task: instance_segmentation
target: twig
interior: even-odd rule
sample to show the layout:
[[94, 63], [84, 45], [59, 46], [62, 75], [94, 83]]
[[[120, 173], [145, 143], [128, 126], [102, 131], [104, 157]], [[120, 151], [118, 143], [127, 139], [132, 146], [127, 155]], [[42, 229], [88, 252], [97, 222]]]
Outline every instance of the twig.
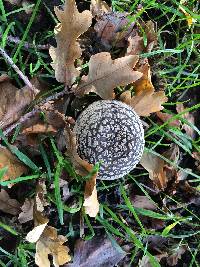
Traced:
[[[38, 44], [40, 45], [35, 45], [28, 42], [24, 42], [23, 47], [27, 49], [32, 48], [37, 48], [39, 50], [47, 50], [51, 47], [50, 46], [49, 44], [42, 45]], [[14, 37], [10, 35], [9, 36], [8, 34], [7, 39], [8, 42], [17, 44], [21, 43], [21, 41], [18, 37]], [[4, 34], [0, 33], [0, 37], [4, 36], [2, 35]]]
[[31, 111], [32, 112], [27, 113], [21, 117], [18, 121], [7, 128], [3, 133], [5, 136], [7, 135], [17, 127], [21, 124], [25, 122], [33, 116], [38, 113], [42, 110], [42, 105], [43, 105], [49, 101], [56, 100], [61, 97], [67, 94], [70, 94], [69, 89], [67, 86], [63, 91], [53, 94], [55, 95], [49, 96], [40, 102], [36, 108]]
[[15, 64], [8, 54], [6, 53], [4, 49], [0, 48], [0, 53], [3, 57], [11, 66], [18, 74], [27, 86], [31, 89], [34, 94], [37, 94], [38, 92], [38, 90], [33, 86], [29, 80], [22, 72]]

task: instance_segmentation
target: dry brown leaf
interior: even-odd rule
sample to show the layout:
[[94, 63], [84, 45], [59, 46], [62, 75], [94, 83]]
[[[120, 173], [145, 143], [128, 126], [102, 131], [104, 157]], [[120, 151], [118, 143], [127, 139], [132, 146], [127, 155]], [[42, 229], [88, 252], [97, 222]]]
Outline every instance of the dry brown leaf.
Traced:
[[[139, 116], [149, 116], [151, 113], [156, 112], [163, 109], [162, 104], [167, 101], [167, 97], [165, 96], [164, 92], [160, 91], [161, 92], [152, 92], [146, 91], [148, 92], [143, 92], [142, 94], [133, 96], [132, 99], [125, 91], [127, 99], [126, 98], [125, 103], [129, 104], [136, 112]], [[124, 93], [123, 93], [120, 98], [122, 100], [125, 98]]]
[[37, 242], [40, 238], [43, 232], [47, 225], [48, 221], [44, 223], [34, 227], [33, 230], [32, 230], [29, 232], [28, 233], [26, 236], [26, 240], [31, 243], [33, 243]]
[[[174, 187], [177, 181], [177, 172], [176, 168], [163, 160], [163, 159], [156, 155], [152, 154], [153, 153], [144, 152], [142, 158], [140, 162], [143, 167], [149, 172], [149, 177], [154, 183], [157, 187], [158, 189], [162, 190], [166, 188], [167, 184], [169, 181], [173, 181]], [[171, 147], [166, 151], [162, 154], [162, 156], [174, 163], [178, 165], [179, 158], [180, 156], [179, 147], [176, 145], [171, 145]]]
[[96, 184], [96, 180], [97, 174], [93, 176], [87, 181], [86, 180], [84, 195], [84, 201], [83, 205], [85, 208], [85, 213], [89, 215], [90, 217], [94, 217], [98, 214], [99, 210], [99, 204], [97, 196]]
[[150, 153], [144, 152], [142, 157], [140, 161], [140, 163], [149, 173], [149, 177], [155, 184], [159, 189], [163, 189], [166, 187], [167, 183], [167, 179], [166, 175], [164, 171], [164, 167], [165, 163], [163, 159], [162, 159], [157, 156]]
[[136, 195], [131, 198], [131, 201], [134, 207], [139, 208], [141, 208], [149, 210], [156, 210], [157, 208], [157, 207], [153, 201], [151, 200], [146, 196], [138, 195]]
[[[146, 255], [144, 255], [140, 261], [139, 259], [139, 263], [138, 267], [153, 267], [153, 265], [152, 265], [150, 260], [148, 256]], [[167, 252], [163, 252], [165, 253], [159, 254], [154, 256], [158, 262], [160, 262], [162, 258], [166, 258], [168, 256]]]
[[[184, 123], [182, 127], [182, 129], [184, 129], [187, 135], [191, 137], [193, 139], [195, 139], [195, 130], [191, 127], [188, 125]], [[188, 113], [182, 114], [182, 116], [183, 118], [190, 123], [194, 125], [195, 121], [194, 117], [191, 113], [187, 112]], [[176, 107], [177, 112], [180, 113], [184, 111], [185, 109], [183, 104], [181, 103], [179, 104], [177, 104]]]
[[124, 86], [133, 82], [137, 80], [142, 77], [142, 73], [133, 70], [138, 60], [138, 56], [127, 56], [113, 60], [112, 61], [110, 53], [104, 52], [95, 55], [90, 58], [89, 65], [89, 72], [88, 76], [83, 76], [82, 80], [77, 88], [74, 89], [76, 95], [81, 96], [90, 92], [94, 92], [104, 99], [114, 99], [115, 95], [113, 89], [118, 86]]
[[80, 158], [77, 152], [76, 136], [75, 135], [70, 129], [70, 128], [66, 126], [65, 129], [65, 137], [67, 145], [67, 150], [66, 154], [70, 159], [71, 163], [72, 163], [75, 170], [79, 175], [84, 176], [88, 175], [88, 171], [89, 173], [92, 169], [93, 165], [84, 160]]
[[[173, 115], [171, 114], [161, 112], [157, 111], [159, 112], [156, 112], [157, 117], [163, 122], [165, 122], [173, 117]], [[175, 119], [171, 121], [170, 120], [169, 125], [175, 127], [179, 127], [180, 125], [180, 121], [177, 119]]]
[[21, 208], [22, 212], [19, 214], [18, 219], [21, 224], [25, 223], [29, 221], [33, 220], [33, 212], [34, 200], [32, 199], [28, 199], [26, 198], [24, 203]]
[[144, 42], [142, 37], [138, 35], [134, 35], [136, 36], [130, 36], [128, 39], [128, 44], [127, 53], [125, 54], [130, 55], [138, 55], [143, 51], [144, 47]]
[[7, 192], [3, 189], [1, 189], [0, 194], [0, 210], [4, 212], [9, 214], [16, 215], [20, 213], [20, 206], [21, 206], [19, 202], [17, 200], [13, 199], [11, 199]]
[[140, 26], [143, 28], [143, 32], [147, 33], [146, 34], [147, 44], [146, 48], [144, 45], [144, 40], [142, 36], [141, 36], [137, 33], [134, 35], [130, 35], [128, 39], [128, 42], [127, 55], [138, 55], [143, 52], [150, 52], [153, 48], [154, 46], [157, 42], [157, 35], [154, 28], [154, 24], [152, 21], [148, 21], [148, 22]]
[[145, 61], [145, 63], [141, 65], [138, 69], [143, 75], [140, 79], [134, 82], [135, 90], [135, 94], [132, 98], [130, 93], [125, 92], [121, 94], [120, 99], [124, 102], [131, 106], [136, 111], [139, 116], [149, 116], [151, 113], [159, 111], [163, 109], [162, 104], [167, 101], [167, 97], [165, 96], [164, 92], [160, 91], [158, 92], [154, 92], [154, 87], [151, 81], [151, 76], [149, 63]]
[[24, 88], [20, 89], [17, 88], [8, 81], [6, 79], [2, 79], [4, 80], [0, 83], [0, 128], [2, 129], [19, 119], [21, 115], [22, 115], [26, 108], [31, 102], [34, 98], [32, 91], [27, 87], [25, 86]]
[[121, 247], [116, 244], [114, 247], [113, 243], [106, 237], [101, 235], [102, 236], [96, 236], [93, 238], [89, 240], [84, 240], [80, 239], [76, 242], [75, 247], [75, 251], [74, 255], [73, 262], [66, 265], [66, 267], [100, 267], [106, 266], [104, 267], [118, 266], [118, 264], [126, 255], [125, 251], [122, 250]]
[[186, 245], [181, 245], [183, 246], [178, 246], [173, 252], [171, 255], [168, 255], [167, 260], [167, 264], [170, 266], [174, 266], [178, 264], [178, 260], [181, 259], [182, 256], [187, 250], [188, 249]]
[[111, 8], [109, 7], [105, 1], [99, 0], [91, 0], [90, 10], [93, 16], [93, 17], [102, 15], [102, 14], [106, 13], [111, 12]]
[[74, 64], [75, 60], [81, 56], [81, 49], [79, 43], [77, 42], [77, 38], [86, 31], [87, 31], [90, 26], [92, 22], [92, 15], [90, 11], [84, 11], [81, 13], [79, 13], [76, 5], [75, 0], [69, 0], [65, 2], [64, 10], [60, 10], [56, 6], [55, 11], [57, 17], [60, 22], [55, 28], [56, 39], [57, 43], [57, 48], [51, 47], [49, 51], [51, 57], [53, 61], [52, 65], [55, 70], [55, 76], [58, 81], [66, 84], [67, 85], [71, 85], [79, 74], [79, 71], [75, 68]]
[[23, 130], [22, 133], [23, 134], [41, 134], [50, 133], [54, 134], [57, 133], [57, 130], [51, 125], [39, 123], [37, 124], [36, 124]]
[[7, 172], [4, 175], [2, 179], [2, 181], [11, 180], [16, 178], [20, 176], [24, 173], [27, 173], [28, 170], [25, 165], [20, 162], [15, 155], [12, 154], [7, 148], [0, 146], [0, 169], [6, 167], [8, 168]]
[[67, 240], [65, 236], [59, 235], [58, 237], [57, 232], [55, 228], [48, 226], [44, 231], [40, 238], [36, 244], [36, 248], [35, 263], [40, 267], [50, 267], [50, 262], [48, 256], [51, 255], [53, 256], [53, 266], [58, 267], [70, 261], [71, 259], [70, 255], [67, 253], [69, 253], [69, 249], [68, 247], [63, 245]]
[[[74, 133], [67, 127], [65, 127], [65, 135], [67, 143], [67, 154], [69, 157], [77, 173], [83, 176], [89, 175], [87, 174], [92, 171], [93, 165], [88, 163], [88, 162], [80, 158], [77, 152], [76, 138]], [[97, 214], [99, 210], [99, 204], [97, 196], [96, 183], [96, 178], [97, 174], [93, 175], [87, 182], [86, 180], [84, 198], [84, 202], [83, 206], [85, 207], [85, 212], [91, 217], [95, 217]]]

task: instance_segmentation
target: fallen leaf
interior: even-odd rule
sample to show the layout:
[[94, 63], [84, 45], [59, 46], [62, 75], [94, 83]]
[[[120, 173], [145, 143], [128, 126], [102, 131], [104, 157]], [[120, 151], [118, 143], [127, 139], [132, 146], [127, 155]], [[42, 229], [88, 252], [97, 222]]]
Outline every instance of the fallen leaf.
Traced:
[[96, 18], [97, 22], [94, 26], [94, 30], [96, 31], [97, 36], [99, 39], [100, 45], [103, 45], [107, 51], [111, 50], [112, 46], [119, 47], [125, 47], [129, 36], [133, 34], [137, 34], [138, 30], [135, 26], [136, 24], [133, 22], [130, 23], [130, 19], [128, 17], [129, 14], [125, 12], [122, 13], [118, 12], [114, 12], [110, 11], [112, 12], [108, 12], [101, 15]]
[[45, 186], [45, 181], [43, 180], [39, 180], [36, 187], [35, 203], [35, 207], [37, 211], [42, 212], [44, 211], [44, 207], [48, 205], [48, 203], [45, 198], [45, 196], [47, 193], [46, 184]]
[[76, 266], [83, 267], [101, 267], [105, 266], [108, 267], [117, 266], [118, 262], [124, 258], [126, 254], [116, 242], [116, 246], [113, 246], [112, 242], [107, 238], [102, 236], [97, 236], [93, 238], [93, 239], [85, 241], [80, 239], [76, 242], [74, 255], [73, 262], [72, 264], [67, 264], [66, 267], [78, 267]]
[[34, 227], [34, 229], [29, 232], [26, 237], [26, 240], [31, 243], [34, 243], [38, 241], [47, 225], [48, 221], [46, 223], [38, 225], [39, 226]]
[[138, 35], [136, 35], [132, 37], [131, 35], [128, 39], [128, 44], [127, 53], [125, 54], [130, 55], [138, 55], [143, 51], [144, 47], [144, 42], [142, 37], [137, 34]]
[[162, 159], [157, 156], [150, 153], [144, 152], [142, 157], [140, 161], [140, 163], [149, 173], [149, 177], [156, 185], [159, 189], [163, 189], [165, 188], [167, 184], [167, 180], [166, 175], [164, 171], [164, 167], [165, 163], [163, 159]]
[[87, 181], [86, 180], [84, 195], [84, 201], [83, 205], [85, 208], [85, 213], [89, 215], [91, 217], [96, 217], [99, 211], [99, 204], [97, 196], [96, 184], [96, 180], [97, 174], [93, 176]]
[[67, 253], [69, 253], [69, 249], [68, 247], [63, 245], [67, 240], [67, 238], [61, 235], [57, 236], [57, 231], [55, 228], [48, 226], [44, 231], [39, 239], [36, 244], [36, 248], [35, 263], [40, 267], [50, 267], [50, 262], [48, 256], [51, 255], [53, 256], [53, 266], [58, 267], [70, 261], [71, 259], [70, 255]]
[[174, 251], [173, 250], [171, 255], [168, 255], [167, 260], [167, 264], [170, 266], [174, 266], [178, 264], [178, 260], [181, 259], [182, 255], [187, 251], [187, 246], [183, 245], [182, 246], [178, 246]]
[[139, 208], [150, 210], [156, 210], [157, 208], [156, 204], [152, 201], [146, 196], [138, 195], [136, 195], [131, 198], [131, 201], [134, 207]]
[[4, 212], [9, 214], [16, 215], [20, 213], [20, 206], [21, 206], [19, 202], [17, 200], [13, 199], [11, 199], [7, 192], [3, 189], [1, 189], [0, 194], [0, 210]]
[[[157, 117], [163, 122], [165, 122], [173, 117], [174, 115], [166, 113], [164, 113], [159, 111], [157, 112], [156, 113]], [[171, 121], [170, 120], [169, 125], [175, 127], [179, 127], [180, 125], [180, 121], [177, 119], [175, 119]]]
[[[161, 92], [147, 92], [143, 92], [143, 93], [139, 95], [136, 95], [131, 98], [127, 99], [125, 103], [129, 104], [135, 111], [139, 116], [149, 116], [151, 113], [156, 112], [163, 109], [162, 104], [166, 102], [167, 101], [167, 97], [165, 96], [164, 92], [160, 91]], [[122, 99], [124, 98], [123, 93], [120, 99]]]
[[2, 146], [0, 146], [0, 169], [6, 167], [8, 168], [7, 171], [2, 178], [1, 182], [2, 181], [11, 180], [16, 178], [20, 176], [24, 173], [27, 173], [28, 170], [27, 170], [26, 166], [21, 163], [17, 158], [16, 156], [11, 153], [8, 149]]
[[133, 82], [137, 80], [142, 77], [142, 73], [132, 70], [136, 64], [138, 60], [138, 56], [127, 56], [113, 60], [112, 61], [110, 53], [102, 52], [90, 57], [89, 66], [89, 72], [88, 76], [83, 76], [78, 88], [75, 88], [74, 91], [76, 95], [81, 96], [90, 92], [94, 92], [104, 99], [114, 99], [115, 95], [113, 89], [118, 86], [124, 86]]
[[[173, 185], [175, 186], [177, 182], [177, 170], [175, 166], [168, 163], [164, 160], [158, 156], [148, 152], [144, 152], [142, 157], [140, 163], [149, 173], [149, 177], [154, 183], [157, 187], [158, 189], [163, 190], [166, 188], [167, 184], [169, 181], [173, 181]], [[180, 148], [176, 145], [172, 145], [169, 149], [162, 154], [165, 158], [178, 165], [178, 161], [180, 156], [179, 149]]]
[[26, 85], [24, 88], [20, 89], [17, 88], [8, 81], [6, 79], [2, 79], [4, 80], [0, 83], [0, 128], [2, 129], [19, 119], [27, 107], [31, 102], [34, 98], [32, 91]]
[[91, 0], [90, 10], [93, 16], [93, 17], [102, 15], [102, 14], [106, 13], [111, 12], [111, 8], [109, 7], [105, 1], [99, 0]]
[[[193, 139], [195, 139], [195, 130], [187, 124], [185, 122], [182, 126], [182, 129], [184, 129], [187, 135], [191, 137]], [[195, 121], [194, 117], [191, 113], [187, 112], [183, 114], [182, 115], [182, 116], [185, 120], [194, 125]], [[181, 103], [179, 104], [177, 104], [176, 107], [177, 112], [180, 113], [184, 111], [185, 109], [183, 104]]]
[[143, 52], [148, 52], [152, 51], [153, 48], [157, 42], [157, 35], [154, 28], [154, 24], [152, 21], [148, 21], [148, 22], [141, 24], [141, 28], [144, 30], [141, 32], [145, 33], [146, 41], [146, 46], [145, 48], [144, 41], [144, 37], [140, 36], [138, 32], [134, 35], [133, 34], [129, 36], [128, 41], [127, 55], [138, 55], [142, 53]]
[[42, 134], [49, 133], [53, 134], [57, 133], [57, 130], [51, 125], [39, 123], [37, 124], [36, 124], [23, 130], [22, 133], [23, 134]]
[[34, 201], [35, 200], [26, 198], [24, 203], [21, 208], [22, 212], [19, 214], [18, 219], [21, 224], [25, 223], [29, 221], [33, 220], [33, 211]]
[[[150, 260], [148, 256], [146, 255], [144, 255], [140, 261], [139, 259], [139, 263], [138, 267], [153, 267], [153, 265], [152, 265]], [[156, 258], [158, 262], [160, 262], [162, 258], [166, 258], [168, 255], [166, 252], [164, 253], [153, 256]]]
[[75, 68], [74, 64], [75, 60], [81, 56], [81, 49], [79, 43], [77, 42], [77, 38], [86, 31], [87, 31], [90, 26], [92, 22], [92, 15], [90, 11], [84, 11], [81, 13], [79, 13], [76, 5], [75, 0], [69, 0], [65, 2], [64, 10], [60, 10], [56, 6], [55, 11], [57, 17], [60, 22], [55, 28], [55, 32], [57, 45], [57, 48], [51, 47], [49, 51], [51, 57], [53, 61], [52, 65], [55, 70], [55, 76], [58, 82], [64, 83], [67, 85], [71, 85], [79, 74], [79, 71]]
[[[85, 176], [92, 171], [93, 165], [84, 160], [80, 158], [77, 152], [76, 138], [74, 133], [70, 130], [70, 128], [66, 126], [65, 129], [65, 136], [67, 144], [67, 150], [66, 154], [70, 159], [77, 173], [81, 175], [81, 176]], [[96, 183], [96, 178], [97, 174], [95, 174], [87, 181], [86, 181], [84, 193], [84, 202], [83, 206], [85, 207], [85, 212], [91, 217], [95, 217], [97, 214], [99, 210], [99, 204], [97, 196]]]
[[140, 67], [137, 70], [144, 74], [141, 78], [134, 82], [135, 94], [132, 98], [131, 94], [126, 92], [122, 93], [120, 97], [121, 100], [129, 105], [136, 111], [139, 116], [149, 116], [151, 113], [159, 111], [163, 109], [162, 104], [167, 101], [167, 97], [165, 95], [163, 91], [156, 92], [152, 83], [151, 80], [150, 65], [149, 67], [148, 61], [144, 60]]

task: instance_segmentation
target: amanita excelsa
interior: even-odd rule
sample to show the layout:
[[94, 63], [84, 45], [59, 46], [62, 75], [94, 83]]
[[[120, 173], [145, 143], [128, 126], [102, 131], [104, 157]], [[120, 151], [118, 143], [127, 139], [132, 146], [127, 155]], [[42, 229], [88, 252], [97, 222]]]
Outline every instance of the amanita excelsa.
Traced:
[[100, 162], [100, 169], [97, 178], [105, 180], [111, 180], [120, 178], [129, 173], [139, 162], [143, 152], [144, 146], [144, 131], [139, 117], [131, 107], [119, 101], [113, 100], [101, 100], [93, 103], [81, 113], [76, 122], [74, 129], [76, 135], [78, 147], [78, 152], [81, 158], [86, 160], [90, 163], [93, 164]]

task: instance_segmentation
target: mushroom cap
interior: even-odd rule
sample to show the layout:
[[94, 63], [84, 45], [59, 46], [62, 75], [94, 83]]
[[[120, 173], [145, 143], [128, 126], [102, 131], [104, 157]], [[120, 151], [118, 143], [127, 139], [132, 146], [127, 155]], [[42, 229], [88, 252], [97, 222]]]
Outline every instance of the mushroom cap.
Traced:
[[144, 149], [144, 130], [140, 118], [130, 106], [119, 101], [113, 100], [101, 100], [93, 103], [86, 108], [80, 115], [75, 123], [74, 132], [76, 136], [78, 148], [78, 153], [81, 158], [88, 161], [89, 163], [94, 164], [100, 161], [100, 167], [97, 179], [111, 180], [120, 178], [130, 172], [140, 160]]

